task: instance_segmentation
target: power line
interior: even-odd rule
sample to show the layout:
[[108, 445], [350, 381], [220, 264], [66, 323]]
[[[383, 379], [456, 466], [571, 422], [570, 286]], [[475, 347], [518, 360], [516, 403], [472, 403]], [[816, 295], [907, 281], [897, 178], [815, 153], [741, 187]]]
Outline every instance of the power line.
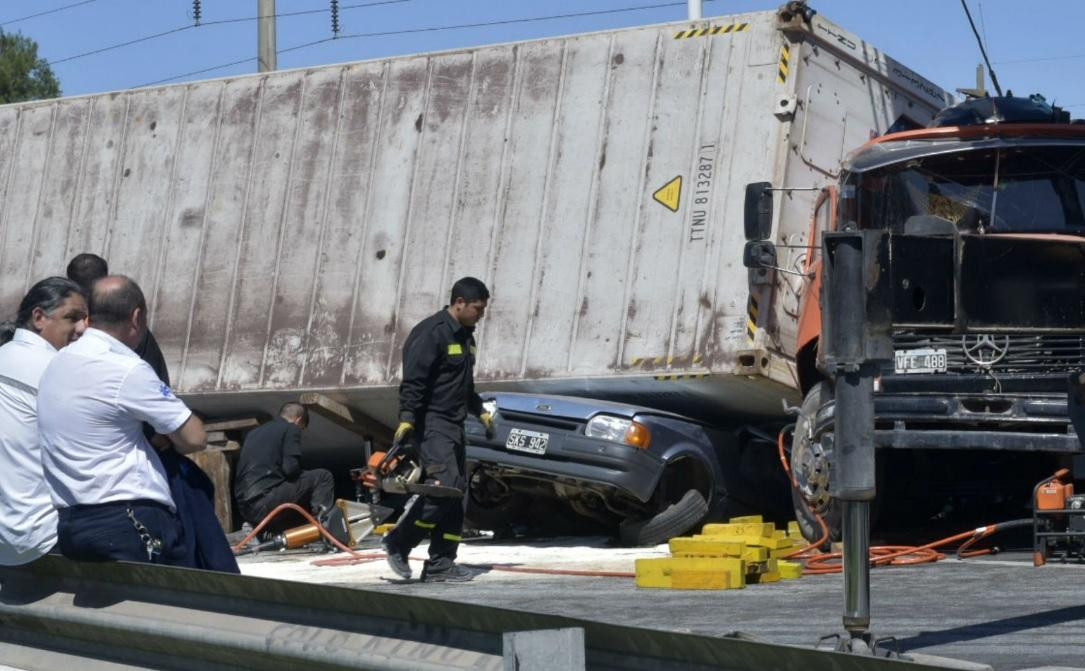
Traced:
[[[202, 21], [198, 24], [188, 24], [157, 33], [151, 34], [55, 60], [49, 61], [50, 65], [56, 65], [113, 50], [156, 39], [195, 28], [236, 23], [257, 21], [261, 17], [240, 17], [211, 21]], [[378, 0], [374, 2], [361, 3], [340, 6], [339, 10], [355, 9], [378, 6], [405, 3], [413, 0]], [[331, 9], [317, 9], [274, 14], [275, 18], [282, 18], [321, 13], [328, 13]], [[82, 4], [98, 0], [83, 0]]]
[[59, 12], [82, 5], [90, 4], [98, 0], [82, 0], [82, 1], [63, 6], [10, 20], [0, 23], [0, 27], [24, 21], [42, 16]]
[[191, 25], [187, 25], [158, 33], [144, 36], [139, 38], [85, 52], [53, 61], [49, 61], [50, 65], [55, 65], [116, 49], [147, 41], [194, 28], [195, 26]]
[[[361, 38], [390, 36], [471, 28], [545, 21], [628, 12], [687, 5], [687, 1], [659, 3], [622, 8], [523, 18], [463, 24], [350, 34], [326, 38], [293, 46], [276, 52], [281, 54], [314, 46], [327, 42]], [[135, 88], [160, 84], [257, 60], [255, 56], [248, 58], [177, 75], [140, 85]], [[705, 0], [710, 3], [718, 0]]]
[[1085, 58], [1085, 54], [1079, 54], [1075, 55], [1071, 55], [1047, 57], [1030, 58], [1002, 61], [995, 63], [1000, 65], [1007, 64], [1020, 64], [1042, 62], [1062, 60], [1068, 60]]
[[998, 96], [1003, 96], [1002, 91], [998, 81], [994, 70], [988, 57], [986, 49], [974, 22], [968, 7], [966, 0], [961, 0], [961, 4], [974, 34], [983, 57], [987, 65], [988, 71]]

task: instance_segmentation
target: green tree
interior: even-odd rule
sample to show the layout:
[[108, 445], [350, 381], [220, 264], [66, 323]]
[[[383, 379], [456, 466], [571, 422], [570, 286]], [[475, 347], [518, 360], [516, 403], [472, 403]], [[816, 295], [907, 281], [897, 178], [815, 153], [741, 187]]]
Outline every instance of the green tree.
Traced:
[[34, 40], [19, 33], [7, 33], [0, 29], [0, 103], [11, 103], [32, 100], [58, 97], [61, 91], [58, 81], [47, 61], [37, 56], [38, 45]]

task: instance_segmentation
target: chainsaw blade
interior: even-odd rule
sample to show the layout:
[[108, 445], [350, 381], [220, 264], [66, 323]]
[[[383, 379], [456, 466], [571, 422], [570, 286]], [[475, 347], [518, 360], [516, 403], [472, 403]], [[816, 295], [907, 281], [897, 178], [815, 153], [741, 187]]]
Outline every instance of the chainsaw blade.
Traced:
[[444, 498], [463, 498], [463, 492], [456, 488], [447, 486], [417, 483], [403, 485], [406, 492], [410, 494], [416, 494]]

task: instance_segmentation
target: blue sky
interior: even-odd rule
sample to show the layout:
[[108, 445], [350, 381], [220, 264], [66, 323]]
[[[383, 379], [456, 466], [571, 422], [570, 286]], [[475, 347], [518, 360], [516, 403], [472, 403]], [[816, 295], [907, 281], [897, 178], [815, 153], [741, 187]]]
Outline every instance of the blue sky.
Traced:
[[[244, 20], [214, 25], [210, 22], [256, 16], [257, 0], [202, 0], [202, 26], [192, 28], [192, 0], [0, 0], [0, 29], [21, 32], [39, 41], [41, 55], [54, 63], [66, 96], [122, 89], [166, 80], [183, 81], [255, 72], [256, 22]], [[356, 7], [381, 0], [339, 0], [342, 35], [371, 34], [367, 37], [347, 37], [281, 53], [278, 66], [282, 69], [679, 20], [686, 19], [686, 3], [651, 0], [385, 0], [385, 4]], [[1085, 25], [1085, 3], [1080, 0], [967, 0], [985, 38], [1001, 84], [1019, 94], [1037, 92], [1085, 117], [1085, 79], [1079, 70], [1085, 62], [1085, 45], [1079, 41], [1080, 26]], [[810, 4], [823, 14], [947, 89], [973, 85], [980, 54], [958, 0], [813, 0]], [[331, 38], [329, 0], [277, 0], [278, 14], [312, 11], [316, 13], [280, 17], [278, 23], [279, 50]], [[783, 0], [706, 0], [705, 17], [776, 8]], [[610, 12], [537, 21], [399, 34], [372, 34], [581, 13]], [[65, 60], [83, 53], [172, 30], [178, 31], [88, 56]], [[54, 9], [60, 11], [20, 21], [21, 17]], [[223, 69], [211, 67], [244, 59], [252, 59]]]

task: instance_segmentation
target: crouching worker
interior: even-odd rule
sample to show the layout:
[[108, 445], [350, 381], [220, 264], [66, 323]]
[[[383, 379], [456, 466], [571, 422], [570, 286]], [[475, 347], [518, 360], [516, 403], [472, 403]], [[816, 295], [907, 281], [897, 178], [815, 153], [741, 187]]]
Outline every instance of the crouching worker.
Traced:
[[15, 322], [0, 327], [0, 362], [0, 471], [3, 475], [3, 485], [0, 489], [0, 565], [20, 565], [35, 560], [52, 550], [56, 543], [57, 516], [43, 475], [37, 418], [37, 392], [43, 372], [58, 350], [78, 338], [86, 327], [86, 303], [80, 287], [65, 278], [51, 277], [36, 283], [21, 301]]
[[146, 328], [146, 302], [138, 284], [125, 276], [107, 276], [95, 282], [89, 296], [89, 326], [80, 339], [53, 357], [42, 376], [38, 396], [38, 416], [45, 479], [51, 489], [53, 502], [58, 510], [58, 548], [64, 556], [81, 561], [120, 560], [191, 566], [186, 550], [184, 533], [162, 464], [145, 437], [141, 423], [148, 422], [157, 432], [168, 436], [179, 453], [193, 453], [207, 446], [203, 424], [133, 350], [143, 339]]
[[[309, 412], [302, 404], [290, 402], [281, 407], [279, 417], [249, 432], [245, 438], [238, 463], [235, 485], [235, 494], [242, 517], [255, 527], [280, 504], [293, 503], [302, 506], [320, 518], [330, 511], [334, 502], [334, 481], [330, 472], [324, 469], [302, 470], [301, 432], [309, 425]], [[288, 522], [273, 523], [267, 528], [278, 531], [292, 525]]]

